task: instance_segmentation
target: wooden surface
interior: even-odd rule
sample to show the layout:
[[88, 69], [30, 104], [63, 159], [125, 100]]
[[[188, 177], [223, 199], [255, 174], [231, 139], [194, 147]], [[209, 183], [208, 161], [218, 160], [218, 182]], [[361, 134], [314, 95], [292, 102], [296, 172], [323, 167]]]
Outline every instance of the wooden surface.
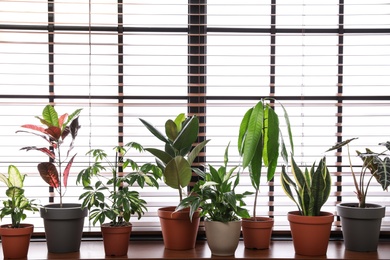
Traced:
[[129, 246], [128, 255], [124, 257], [118, 257], [114, 258], [105, 256], [102, 241], [83, 241], [81, 245], [80, 252], [63, 254], [57, 254], [47, 253], [46, 242], [41, 242], [31, 241], [28, 258], [30, 260], [41, 259], [211, 259], [303, 259], [351, 259], [355, 260], [364, 259], [372, 260], [381, 259], [390, 259], [390, 241], [381, 241], [380, 245], [377, 252], [363, 253], [349, 251], [345, 250], [344, 246], [342, 241], [330, 241], [328, 248], [327, 255], [318, 257], [310, 257], [295, 255], [293, 246], [291, 241], [272, 241], [270, 249], [266, 250], [253, 250], [245, 249], [241, 240], [234, 256], [228, 257], [222, 257], [212, 256], [206, 241], [198, 241], [195, 249], [184, 251], [179, 251], [165, 250], [162, 241], [130, 241]]

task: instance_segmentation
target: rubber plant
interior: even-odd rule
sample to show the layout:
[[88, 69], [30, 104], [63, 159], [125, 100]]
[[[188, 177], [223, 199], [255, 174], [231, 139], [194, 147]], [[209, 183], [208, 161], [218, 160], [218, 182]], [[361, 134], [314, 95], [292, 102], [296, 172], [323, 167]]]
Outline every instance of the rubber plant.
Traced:
[[183, 188], [187, 187], [191, 180], [192, 172], [195, 168], [191, 167], [194, 160], [209, 141], [210, 140], [205, 140], [193, 147], [193, 144], [197, 141], [199, 130], [199, 118], [195, 115], [186, 118], [185, 113], [180, 113], [174, 120], [168, 119], [165, 124], [165, 132], [166, 136], [151, 124], [143, 119], [139, 119], [149, 131], [157, 138], [164, 143], [164, 150], [156, 148], [146, 148], [144, 149], [155, 156], [157, 165], [162, 169], [164, 183], [173, 189], [177, 189], [179, 193], [179, 200], [183, 200]]
[[23, 187], [26, 174], [22, 175], [16, 166], [12, 165], [9, 165], [8, 170], [8, 176], [7, 176], [0, 172], [0, 181], [6, 184], [7, 188], [5, 191], [5, 193], [8, 199], [3, 201], [3, 206], [0, 211], [0, 219], [2, 219], [6, 216], [10, 216], [12, 223], [8, 226], [11, 228], [19, 228], [21, 223], [27, 216], [24, 211], [28, 211], [37, 212], [39, 204], [36, 204], [34, 199], [32, 200], [26, 198]]
[[[135, 149], [141, 152], [145, 150], [139, 143], [131, 142], [123, 146], [117, 146], [113, 148], [115, 154], [114, 161], [110, 161], [109, 156], [103, 149], [92, 149], [86, 155], [91, 155], [94, 159], [94, 163], [90, 166], [80, 171], [77, 178], [77, 184], [82, 184], [86, 192], [80, 195], [79, 199], [82, 200], [82, 208], [88, 208], [90, 212], [89, 220], [93, 220], [93, 226], [99, 221], [101, 225], [108, 219], [111, 221], [107, 225], [114, 226], [121, 226], [128, 225], [132, 214], [137, 214], [139, 220], [147, 209], [146, 206], [146, 201], [140, 198], [139, 192], [131, 189], [136, 182], [142, 189], [145, 184], [157, 187], [159, 186], [157, 181], [161, 176], [161, 171], [157, 166], [148, 163], [140, 166], [133, 160], [126, 157], [130, 149]], [[125, 173], [129, 166], [130, 172]]]
[[368, 194], [368, 190], [370, 185], [373, 178], [380, 184], [383, 190], [387, 190], [390, 184], [390, 158], [385, 156], [386, 152], [390, 151], [390, 141], [378, 144], [386, 147], [385, 151], [378, 153], [372, 151], [372, 150], [366, 147], [365, 152], [356, 151], [357, 155], [360, 157], [363, 162], [362, 166], [360, 169], [360, 173], [356, 173], [353, 168], [350, 150], [349, 143], [358, 138], [351, 138], [339, 143], [327, 150], [328, 151], [336, 150], [346, 145], [347, 147], [348, 158], [355, 188], [355, 192], [358, 200], [359, 208], [366, 208], [366, 199]]
[[[256, 105], [248, 109], [242, 118], [239, 129], [238, 142], [238, 148], [240, 156], [242, 156], [242, 167], [244, 171], [248, 166], [251, 183], [255, 191], [253, 211], [253, 217], [256, 218], [256, 211], [258, 195], [260, 190], [260, 183], [263, 166], [267, 167], [267, 181], [270, 181], [274, 176], [277, 166], [279, 155], [281, 155], [287, 165], [288, 157], [287, 149], [284, 142], [279, 122], [279, 117], [271, 105], [277, 100], [270, 98], [263, 98]], [[291, 149], [293, 152], [293, 142], [289, 118], [286, 110], [281, 103], [281, 108], [283, 109], [287, 132]]]
[[[53, 105], [46, 105], [42, 112], [42, 117], [36, 116], [42, 125], [27, 124], [20, 126], [23, 128], [28, 130], [18, 130], [17, 133], [27, 133], [35, 135], [45, 140], [48, 144], [49, 148], [47, 147], [27, 146], [20, 149], [28, 151], [35, 150], [43, 153], [50, 158], [50, 162], [42, 162], [38, 164], [37, 168], [43, 180], [57, 191], [59, 195], [61, 208], [62, 206], [62, 199], [66, 192], [68, 177], [76, 154], [70, 155], [75, 139], [76, 138], [80, 127], [78, 119], [82, 109], [78, 109], [70, 114], [66, 113], [59, 116]], [[61, 148], [65, 143], [65, 139], [68, 140], [70, 135], [71, 139], [67, 150], [64, 154]]]
[[[282, 166], [281, 182], [283, 190], [286, 194], [297, 206], [302, 216], [319, 216], [322, 207], [327, 200], [330, 194], [331, 184], [331, 179], [329, 171], [326, 165], [326, 157], [322, 157], [317, 167], [315, 162], [311, 167], [310, 170], [306, 167], [304, 171], [299, 168], [294, 159], [291, 155], [291, 169], [294, 180], [287, 174], [285, 165]], [[293, 190], [294, 190], [296, 195], [294, 195]]]

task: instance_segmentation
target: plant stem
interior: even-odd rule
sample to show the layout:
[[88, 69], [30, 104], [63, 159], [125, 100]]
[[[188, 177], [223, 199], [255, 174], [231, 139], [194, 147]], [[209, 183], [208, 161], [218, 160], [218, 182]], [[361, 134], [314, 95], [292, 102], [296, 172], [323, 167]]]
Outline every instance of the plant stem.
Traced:
[[259, 189], [256, 189], [255, 194], [254, 202], [253, 211], [253, 217], [256, 222], [256, 209], [257, 201], [258, 197]]
[[349, 162], [350, 168], [352, 175], [354, 183], [358, 198], [359, 202], [359, 206], [361, 202], [361, 191], [360, 191], [358, 183], [357, 184], [356, 176], [353, 170], [351, 159], [350, 153], [349, 144], [347, 144], [347, 150]]

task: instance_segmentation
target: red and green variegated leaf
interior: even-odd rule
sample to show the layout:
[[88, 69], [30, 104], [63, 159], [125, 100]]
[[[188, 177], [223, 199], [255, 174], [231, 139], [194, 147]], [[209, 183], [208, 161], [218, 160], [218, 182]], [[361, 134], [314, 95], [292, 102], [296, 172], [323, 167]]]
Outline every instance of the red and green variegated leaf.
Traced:
[[54, 140], [58, 141], [60, 139], [61, 135], [61, 128], [53, 126], [50, 127], [45, 130], [45, 133], [52, 137]]
[[20, 132], [32, 134], [38, 136], [42, 138], [50, 144], [51, 144], [50, 138], [45, 131], [45, 130], [47, 130], [42, 128], [44, 132], [44, 136], [43, 134], [41, 134], [34, 132], [27, 131], [21, 130], [16, 131], [16, 133], [19, 133]]
[[58, 118], [58, 124], [60, 125], [58, 125], [61, 129], [63, 125], [65, 121], [65, 120], [68, 116], [68, 114], [66, 113], [64, 114]]
[[25, 151], [35, 150], [40, 151], [44, 153], [50, 157], [50, 158], [55, 159], [55, 154], [47, 148], [40, 148], [33, 146], [29, 146], [31, 147], [24, 147], [19, 150], [27, 150]]
[[58, 172], [54, 164], [49, 162], [43, 162], [38, 164], [38, 170], [43, 180], [51, 186], [55, 188], [57, 188], [60, 186], [59, 175], [58, 177]]
[[76, 153], [70, 160], [67, 165], [63, 173], [63, 181], [64, 187], [67, 187], [67, 183], [69, 175], [70, 170], [73, 163], [74, 159], [76, 155]]
[[[46, 129], [40, 126], [30, 124], [27, 124], [23, 125], [20, 127], [29, 129], [33, 130], [46, 134]], [[23, 131], [16, 131], [19, 132], [25, 132], [29, 133], [31, 132]]]

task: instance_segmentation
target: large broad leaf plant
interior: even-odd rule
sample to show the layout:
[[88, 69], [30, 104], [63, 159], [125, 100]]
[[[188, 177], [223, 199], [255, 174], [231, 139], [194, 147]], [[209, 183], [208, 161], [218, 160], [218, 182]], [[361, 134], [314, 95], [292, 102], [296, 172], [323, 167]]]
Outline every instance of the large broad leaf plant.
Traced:
[[360, 157], [363, 162], [359, 173], [354, 170], [352, 163], [350, 151], [350, 142], [358, 138], [351, 138], [339, 143], [327, 150], [328, 151], [337, 150], [344, 146], [348, 146], [347, 147], [348, 158], [355, 188], [355, 192], [358, 199], [358, 203], [360, 208], [365, 208], [368, 194], [368, 189], [370, 185], [372, 180], [375, 179], [381, 186], [383, 190], [387, 190], [390, 184], [390, 158], [386, 156], [386, 152], [390, 151], [390, 141], [378, 144], [384, 146], [388, 149], [379, 153], [371, 151], [368, 147], [365, 152], [356, 151], [357, 155]]
[[[23, 150], [29, 151], [33, 150], [38, 151], [43, 153], [49, 157], [49, 161], [39, 163], [37, 167], [41, 177], [48, 184], [58, 192], [60, 199], [60, 204], [62, 207], [62, 199], [66, 192], [68, 177], [76, 154], [72, 155], [70, 153], [73, 148], [74, 142], [80, 127], [78, 119], [80, 113], [82, 109], [78, 109], [70, 114], [66, 113], [59, 116], [53, 105], [46, 105], [42, 112], [42, 117], [36, 116], [36, 118], [40, 121], [41, 125], [27, 124], [21, 126], [24, 130], [18, 130], [17, 133], [27, 133], [32, 134], [41, 138], [47, 142], [47, 147], [27, 146], [20, 149]], [[71, 140], [65, 152], [60, 149], [65, 144], [65, 139], [70, 136]]]
[[157, 165], [160, 167], [163, 173], [163, 178], [166, 185], [179, 191], [179, 196], [180, 202], [183, 198], [183, 188], [189, 185], [191, 178], [193, 169], [191, 166], [195, 159], [208, 142], [210, 140], [204, 140], [193, 147], [193, 144], [197, 141], [199, 129], [199, 120], [197, 116], [186, 117], [184, 113], [177, 116], [174, 120], [168, 119], [165, 124], [165, 135], [150, 123], [143, 119], [140, 120], [148, 130], [164, 144], [164, 149], [156, 148], [146, 148], [144, 149], [155, 156]]

